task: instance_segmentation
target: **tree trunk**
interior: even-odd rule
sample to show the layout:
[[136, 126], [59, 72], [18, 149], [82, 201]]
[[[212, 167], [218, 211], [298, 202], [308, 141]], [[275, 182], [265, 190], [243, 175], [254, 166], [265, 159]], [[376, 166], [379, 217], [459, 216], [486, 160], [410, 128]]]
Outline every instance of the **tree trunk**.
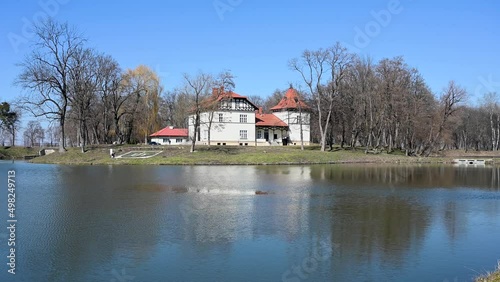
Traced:
[[191, 146], [190, 152], [193, 153], [195, 150], [195, 146], [198, 132], [199, 128], [200, 120], [200, 114], [198, 113], [196, 113], [195, 120], [194, 129], [194, 133]]
[[493, 114], [492, 109], [489, 114], [490, 119], [491, 135], [491, 145], [492, 151], [495, 151], [496, 147], [495, 145], [496, 139], [496, 131], [494, 125]]
[[209, 112], [209, 117], [208, 130], [207, 134], [208, 142], [208, 146], [212, 145], [211, 144], [211, 129], [213, 121], [214, 113], [215, 112], [211, 112], [210, 114]]
[[60, 121], [60, 131], [61, 129], [60, 135], [59, 148], [59, 152], [62, 153], [66, 152], [65, 143], [65, 132], [64, 125], [65, 127], [65, 122], [64, 118], [61, 118]]
[[301, 150], [304, 150], [304, 146], [303, 133], [303, 128], [302, 124], [303, 126], [302, 117], [302, 111], [300, 103], [298, 103], [299, 107], [299, 114], [300, 130], [301, 147]]

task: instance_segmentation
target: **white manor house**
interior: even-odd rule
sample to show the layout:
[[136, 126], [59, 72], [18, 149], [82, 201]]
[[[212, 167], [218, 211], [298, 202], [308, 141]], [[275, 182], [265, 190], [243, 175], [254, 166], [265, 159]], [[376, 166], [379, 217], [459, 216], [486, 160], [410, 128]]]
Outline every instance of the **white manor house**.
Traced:
[[[230, 91], [225, 92], [221, 95], [217, 95], [219, 89], [214, 89], [212, 97], [217, 97], [215, 105], [210, 111], [202, 112], [200, 116], [200, 125], [197, 137], [197, 142], [208, 145], [209, 139], [211, 145], [267, 146], [274, 145], [301, 145], [301, 125], [300, 120], [302, 120], [302, 129], [304, 145], [310, 145], [310, 107], [300, 100], [296, 90], [290, 87], [286, 92], [281, 101], [275, 106], [271, 108], [271, 114], [266, 114], [246, 97]], [[193, 115], [189, 117], [189, 125], [188, 132], [190, 141], [194, 136], [194, 125], [195, 117]]]

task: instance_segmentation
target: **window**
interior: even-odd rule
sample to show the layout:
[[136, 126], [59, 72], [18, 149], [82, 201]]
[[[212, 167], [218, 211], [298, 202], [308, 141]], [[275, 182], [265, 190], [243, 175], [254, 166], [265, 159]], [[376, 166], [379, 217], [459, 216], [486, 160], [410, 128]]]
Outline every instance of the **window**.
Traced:
[[176, 138], [176, 143], [182, 143], [182, 139], [180, 138]]
[[246, 140], [247, 138], [247, 130], [240, 130], [240, 139]]
[[223, 122], [224, 121], [224, 117], [222, 113], [219, 113], [218, 116], [218, 120], [219, 122]]
[[244, 100], [240, 99], [237, 101], [237, 106], [238, 104], [237, 108], [242, 109], [240, 108], [244, 108], [245, 104]]
[[261, 130], [257, 130], [257, 139], [262, 139], [262, 131]]
[[170, 144], [171, 142], [169, 138], [163, 138], [163, 143], [166, 143]]
[[245, 114], [241, 114], [240, 117], [240, 123], [247, 123], [247, 115]]

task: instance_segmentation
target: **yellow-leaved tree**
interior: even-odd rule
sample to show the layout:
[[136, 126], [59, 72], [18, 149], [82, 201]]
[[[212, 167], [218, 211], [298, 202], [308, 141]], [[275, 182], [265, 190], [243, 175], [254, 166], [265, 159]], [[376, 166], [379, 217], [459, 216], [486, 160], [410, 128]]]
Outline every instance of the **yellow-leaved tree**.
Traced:
[[124, 73], [122, 83], [123, 90], [128, 96], [127, 103], [123, 110], [125, 113], [122, 126], [124, 130], [125, 139], [127, 143], [139, 142], [143, 137], [146, 144], [148, 135], [160, 129], [160, 119], [159, 114], [160, 96], [162, 91], [162, 87], [158, 76], [151, 68], [141, 65], [132, 70], [130, 69]]

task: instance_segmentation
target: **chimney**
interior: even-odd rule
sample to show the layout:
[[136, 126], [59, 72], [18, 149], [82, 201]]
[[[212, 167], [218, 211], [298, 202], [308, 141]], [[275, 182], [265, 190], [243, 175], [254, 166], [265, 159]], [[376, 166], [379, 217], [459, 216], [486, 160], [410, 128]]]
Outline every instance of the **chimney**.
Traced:
[[169, 126], [170, 129], [174, 129], [174, 126]]
[[222, 86], [220, 87], [216, 87], [212, 88], [212, 95], [216, 97], [217, 97], [223, 94], [224, 92], [224, 87]]
[[260, 106], [258, 112], [261, 117], [263, 114], [263, 108], [261, 107]]

